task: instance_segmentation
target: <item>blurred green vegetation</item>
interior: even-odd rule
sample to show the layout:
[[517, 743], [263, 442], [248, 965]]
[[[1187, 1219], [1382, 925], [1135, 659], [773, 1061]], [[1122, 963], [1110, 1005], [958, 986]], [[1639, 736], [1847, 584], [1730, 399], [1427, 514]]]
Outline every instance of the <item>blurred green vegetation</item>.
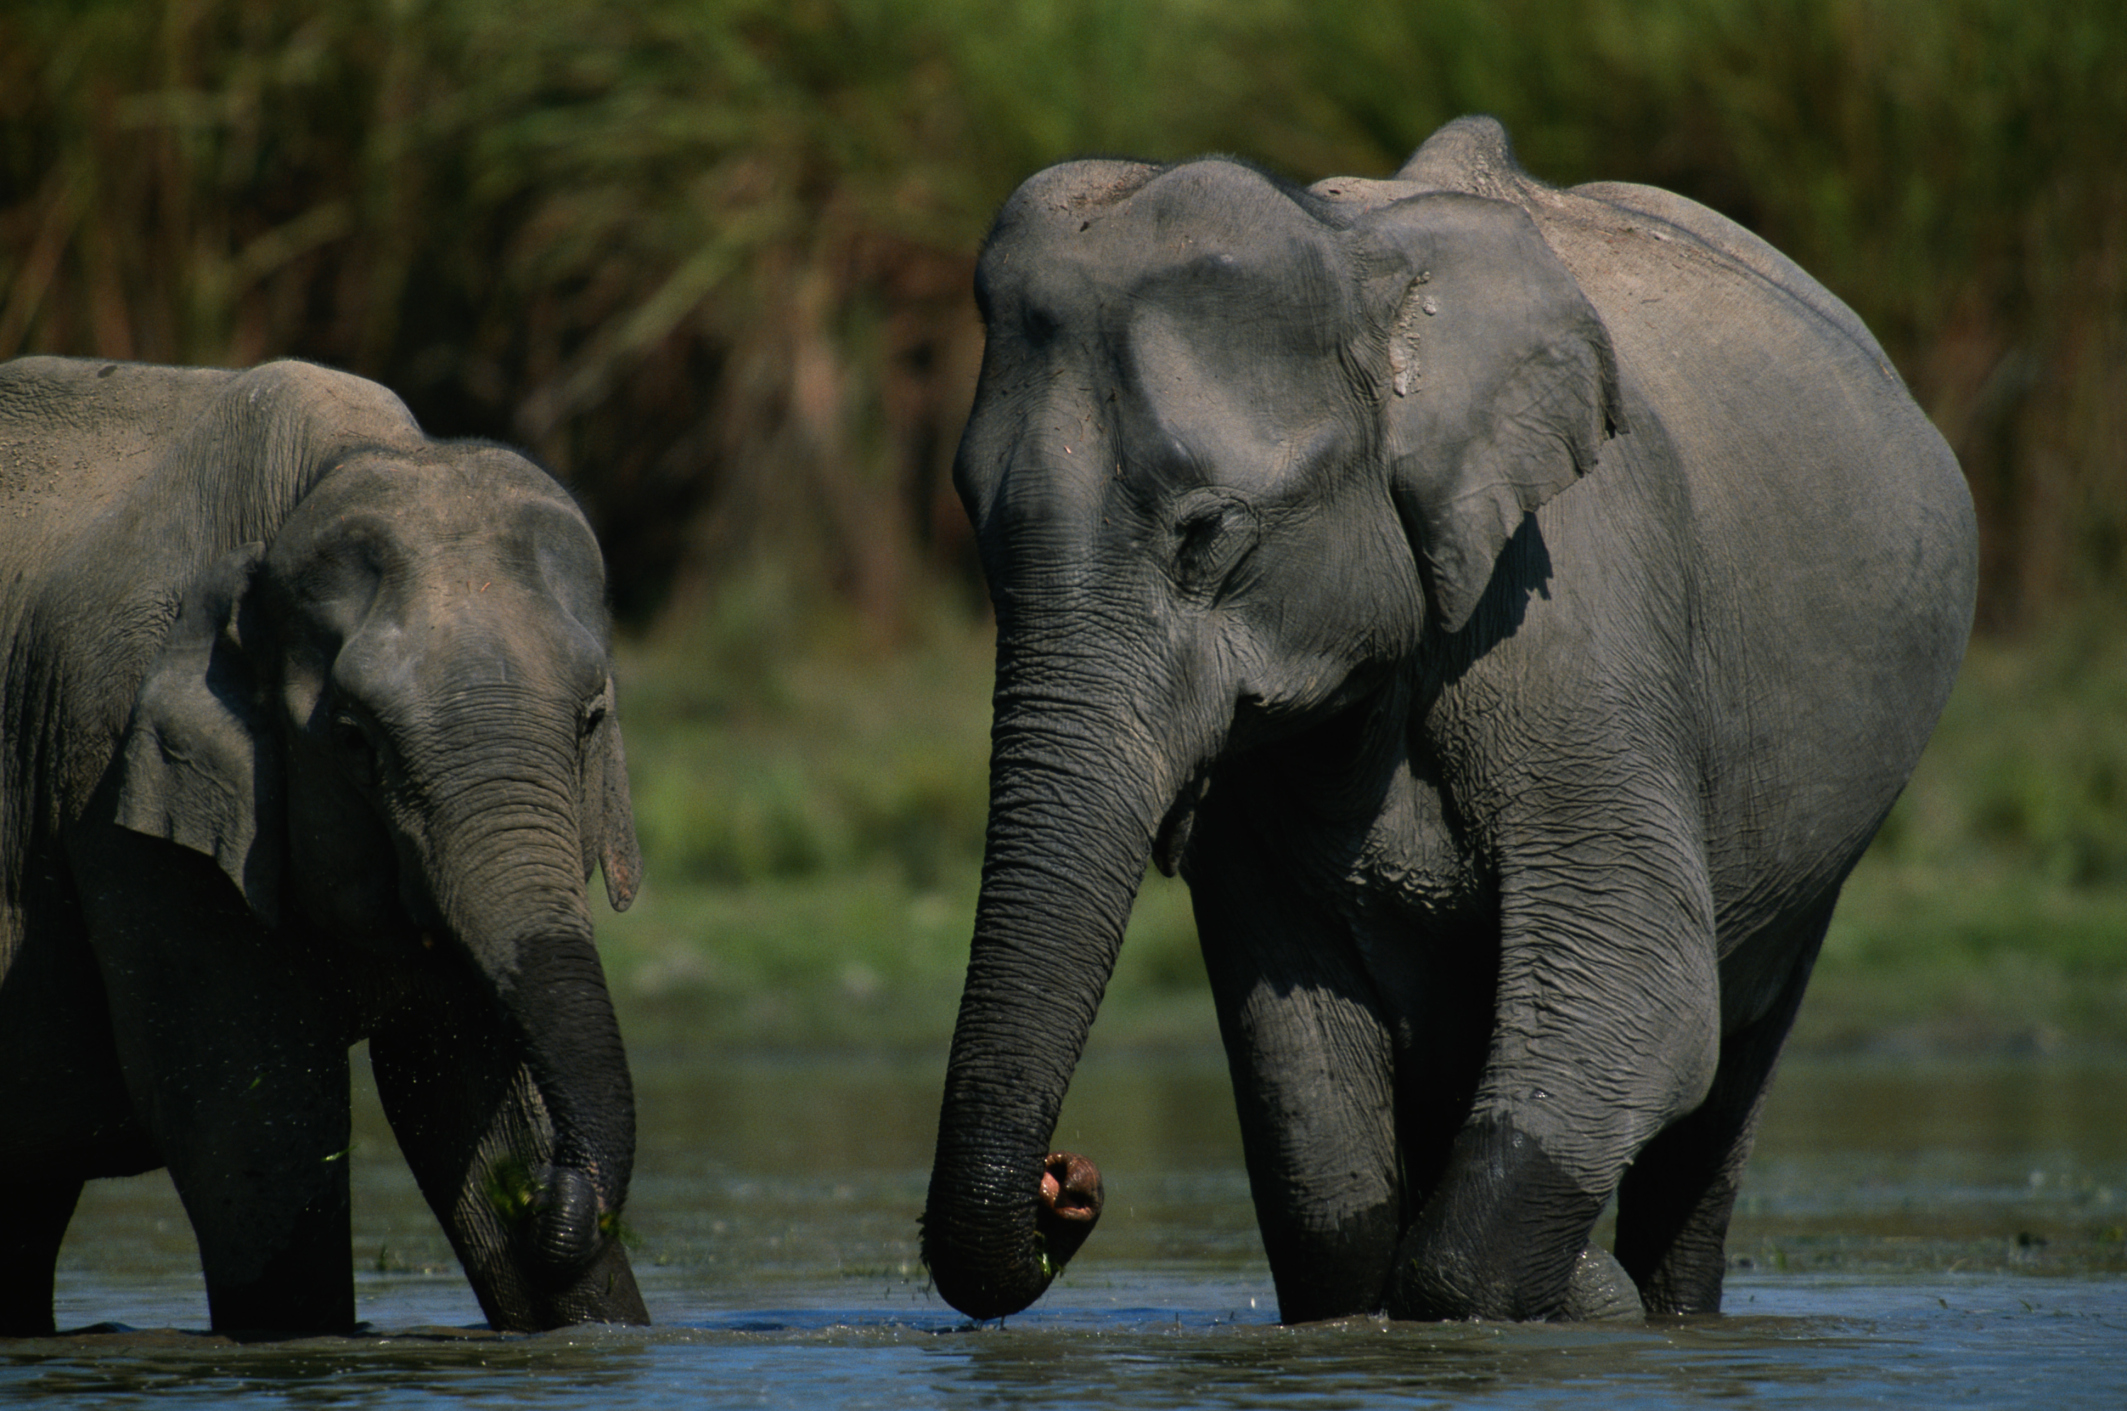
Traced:
[[[646, 887], [629, 913], [601, 918], [601, 948], [631, 1028], [649, 1037], [684, 1032], [734, 1046], [940, 1046], [951, 1031], [972, 928], [986, 813], [992, 631], [949, 604], [922, 611], [893, 652], [865, 646], [861, 619], [776, 570], [766, 568], [728, 585], [710, 610], [678, 620], [626, 649], [619, 663], [638, 832], [646, 860]], [[1217, 1044], [1185, 887], [1152, 875], [1142, 891], [1102, 1023], [1132, 1043]]]
[[[2127, 163], [2127, 13], [2111, 0], [1474, 0], [1388, 6], [1318, 0], [553, 0], [531, 7], [490, 0], [14, 0], [0, 12], [0, 358], [33, 350], [223, 365], [302, 355], [372, 376], [397, 390], [432, 431], [522, 444], [573, 483], [603, 536], [630, 645], [623, 680], [650, 885], [639, 909], [606, 928], [628, 1002], [750, 1042], [850, 1033], [939, 1043], [956, 1000], [979, 857], [989, 667], [980, 588], [948, 470], [981, 349], [967, 282], [992, 210], [1033, 169], [1091, 151], [1167, 159], [1228, 150], [1296, 176], [1388, 173], [1438, 124], [1465, 111], [1499, 115], [1541, 179], [1649, 181], [1699, 199], [1759, 230], [1853, 305], [1876, 331], [1966, 466], [1983, 519], [1982, 643], [1920, 778], [1852, 887], [1802, 1022], [1810, 1043], [1860, 1043], [1889, 1029], [1942, 1041], [2126, 1035], [2127, 701]], [[1144, 1033], [1209, 1032], [1181, 887], [1150, 881], [1111, 997]]]
[[2074, 613], [2024, 642], [1978, 639], [1920, 769], [1845, 891], [1798, 1025], [1797, 1042], [1822, 1047], [1885, 1044], [1937, 1048], [2013, 1045], [2041, 1050], [2081, 1042], [2127, 1043], [2127, 641], [2115, 615], [2092, 610]]
[[1387, 174], [1440, 122], [1473, 110], [1501, 116], [1538, 177], [1651, 181], [1705, 201], [1761, 232], [1849, 301], [1878, 333], [1967, 466], [1986, 523], [1984, 617], [1991, 627], [2029, 626], [2061, 602], [2117, 585], [2127, 550], [2127, 170], [2114, 149], [2127, 124], [2127, 23], [2116, 0], [1451, 0], [1393, 6], [1323, 0], [559, 0], [531, 7], [490, 0], [15, 0], [0, 13], [0, 357], [36, 350], [215, 364], [301, 354], [375, 377], [400, 392], [430, 429], [523, 443], [579, 487], [612, 553], [620, 610], [643, 625], [747, 558], [767, 553], [821, 578], [889, 640], [937, 577], [974, 578], [947, 471], [980, 351], [967, 280], [989, 214], [1019, 180], [1045, 163], [1096, 150], [1167, 159], [1226, 149], [1308, 180], [1334, 173]]
[[[804, 601], [816, 591], [764, 573], [719, 596], [717, 608], [633, 644], [621, 662], [637, 816], [649, 881], [634, 909], [600, 924], [609, 969], [632, 1028], [649, 1036], [678, 1030], [728, 1046], [940, 1047], [951, 1030], [974, 912], [984, 822], [992, 632], [948, 607], [917, 614], [921, 625], [897, 651], [866, 649], [852, 613]], [[2127, 639], [2109, 614], [2091, 609], [2019, 642], [1980, 637], [1919, 771], [1846, 889], [1795, 1034], [1798, 1050], [1945, 1051], [2127, 1044]], [[1095, 1034], [1102, 1046], [1216, 1048], [1217, 1033], [1183, 885], [1148, 875]]]

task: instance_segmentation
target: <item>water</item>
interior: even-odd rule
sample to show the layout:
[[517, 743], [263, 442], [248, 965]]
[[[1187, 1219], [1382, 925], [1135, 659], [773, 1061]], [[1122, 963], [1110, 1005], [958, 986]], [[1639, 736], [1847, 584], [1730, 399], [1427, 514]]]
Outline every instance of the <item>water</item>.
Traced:
[[243, 1346], [209, 1335], [192, 1239], [164, 1176], [95, 1184], [84, 1198], [61, 1263], [60, 1324], [109, 1328], [54, 1342], [0, 1344], [0, 1400], [113, 1407], [239, 1401], [257, 1405], [905, 1407], [1130, 1405], [1296, 1408], [1699, 1402], [2100, 1406], [2127, 1405], [2127, 1126], [2117, 1119], [2127, 1060], [1797, 1061], [1779, 1079], [1732, 1233], [1727, 1317], [1636, 1328], [1394, 1325], [1378, 1319], [1281, 1329], [1253, 1225], [1223, 1070], [1213, 1061], [1089, 1060], [1067, 1106], [1058, 1138], [1102, 1162], [1110, 1196], [1100, 1230], [1056, 1287], [1027, 1314], [975, 1329], [929, 1293], [915, 1251], [941, 1064], [844, 1059], [714, 1060], [670, 1046], [637, 1053], [644, 1133], [631, 1209], [640, 1279], [657, 1328], [498, 1337], [479, 1328], [479, 1312], [369, 1099], [358, 1108], [353, 1173], [361, 1336]]

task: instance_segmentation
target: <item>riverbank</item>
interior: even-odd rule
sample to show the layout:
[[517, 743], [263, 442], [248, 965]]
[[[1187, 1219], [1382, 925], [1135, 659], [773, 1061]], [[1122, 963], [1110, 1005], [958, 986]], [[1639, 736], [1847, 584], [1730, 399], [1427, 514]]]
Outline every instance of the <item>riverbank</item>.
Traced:
[[[859, 632], [766, 580], [754, 580], [676, 630], [628, 645], [622, 656], [623, 711], [648, 881], [634, 910], [600, 918], [602, 944], [625, 1021], [645, 1034], [683, 1032], [720, 1047], [944, 1048], [956, 1010], [978, 883], [986, 788], [991, 648], [989, 628], [957, 605], [941, 604], [891, 653], [862, 647]], [[1958, 1052], [2127, 1045], [2127, 636], [2096, 610], [2019, 641], [1979, 640], [1918, 775], [1847, 887], [1794, 1036], [1797, 1051]], [[1184, 885], [1148, 876], [1095, 1036], [1102, 1046], [1217, 1046]]]

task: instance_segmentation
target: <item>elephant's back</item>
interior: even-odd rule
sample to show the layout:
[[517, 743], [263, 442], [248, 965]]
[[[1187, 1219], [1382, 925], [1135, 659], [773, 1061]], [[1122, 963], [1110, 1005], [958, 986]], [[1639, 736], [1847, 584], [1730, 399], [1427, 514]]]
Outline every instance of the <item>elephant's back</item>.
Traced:
[[1887, 368], [1890, 362], [1875, 337], [1852, 309], [1782, 252], [1744, 226], [1699, 203], [1660, 188], [1624, 182], [1594, 182], [1577, 186], [1557, 195], [1602, 206], [1612, 221], [1657, 240], [1687, 240], [1760, 276], [1768, 286], [1801, 303]]
[[1628, 394], [1625, 435], [1660, 442], [1688, 522], [1675, 527], [1708, 599], [1732, 598], [1740, 621], [1760, 629], [1778, 623], [1822, 649], [1910, 634], [1930, 622], [1956, 623], [1953, 666], [1969, 622], [1976, 569], [1976, 527], [1968, 490], [1954, 455], [1856, 315], [1779, 252], [1704, 208], [1650, 188], [1624, 187], [1650, 205], [1665, 196], [1678, 219], [1696, 211], [1698, 232], [1574, 193], [1555, 193], [1538, 214], [1545, 236], [1604, 320]]
[[98, 360], [32, 356], [0, 364], [0, 567], [7, 569], [0, 584], [21, 585], [37, 582], [72, 542], [142, 489], [156, 474], [167, 448], [168, 427], [196, 422], [234, 374], [220, 370], [141, 367]]

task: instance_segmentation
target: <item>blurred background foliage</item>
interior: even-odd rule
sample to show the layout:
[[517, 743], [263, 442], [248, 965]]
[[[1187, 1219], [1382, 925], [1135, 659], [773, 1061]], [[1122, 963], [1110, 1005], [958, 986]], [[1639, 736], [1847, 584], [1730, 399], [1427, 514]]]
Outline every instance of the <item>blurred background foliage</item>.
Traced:
[[[2127, 536], [2127, 25], [2117, 0], [1027, 0], [551, 0], [533, 7], [488, 0], [13, 0], [0, 14], [0, 356], [43, 351], [214, 365], [306, 356], [382, 380], [434, 431], [523, 445], [574, 485], [602, 533], [628, 641], [625, 684], [651, 895], [606, 929], [635, 992], [718, 1001], [737, 1033], [770, 1038], [879, 1024], [935, 1039], [950, 1022], [982, 834], [988, 662], [981, 587], [948, 470], [981, 348], [967, 286], [987, 219], [1020, 178], [1053, 160], [1100, 151], [1162, 159], [1229, 150], [1296, 177], [1388, 173], [1438, 124], [1465, 111], [1499, 115], [1531, 172], [1558, 185], [1612, 178], [1669, 186], [1737, 218], [1795, 257], [1868, 320], [1963, 461], [1984, 521], [1982, 643], [1928, 766], [1855, 885], [1812, 1004], [1824, 1042], [1857, 1040], [1881, 1000], [1909, 1018], [1963, 1011], [1979, 1031], [2127, 1034], [2127, 667], [2118, 626]], [[1150, 885], [1115, 994], [1201, 996], [1184, 898]], [[2030, 959], [2033, 920], [2057, 903], [2065, 949]], [[1926, 965], [1952, 977], [1925, 998], [1898, 977]], [[1984, 1019], [2017, 986], [2037, 997], [2008, 1021]]]

